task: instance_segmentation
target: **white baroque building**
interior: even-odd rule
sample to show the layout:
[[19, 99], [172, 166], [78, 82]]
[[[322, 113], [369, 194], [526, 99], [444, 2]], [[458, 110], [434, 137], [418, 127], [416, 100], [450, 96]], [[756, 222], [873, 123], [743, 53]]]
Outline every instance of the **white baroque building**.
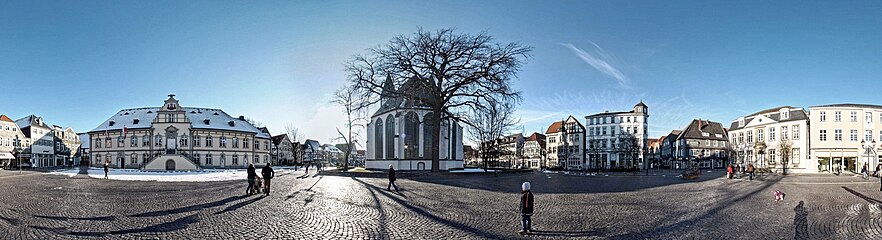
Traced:
[[[585, 116], [586, 121], [587, 135], [586, 140], [588, 152], [588, 168], [595, 169], [630, 168], [643, 168], [647, 150], [648, 128], [648, 107], [641, 100], [631, 111], [615, 112], [606, 112]], [[637, 148], [635, 155], [633, 148]]]
[[785, 167], [787, 172], [806, 173], [816, 173], [818, 169], [816, 161], [810, 161], [809, 154], [810, 139], [808, 134], [809, 130], [808, 113], [800, 107], [782, 106], [761, 111], [745, 116], [740, 117], [731, 123], [728, 133], [731, 148], [735, 154], [732, 156], [735, 164], [742, 165], [752, 164], [759, 168], [768, 168], [774, 171], [783, 172]]
[[[387, 169], [391, 165], [397, 170], [431, 170], [432, 162], [432, 148], [438, 148], [439, 170], [462, 169], [464, 164], [463, 143], [463, 128], [455, 121], [451, 120], [440, 122], [440, 132], [432, 132], [429, 127], [433, 118], [432, 111], [423, 103], [401, 96], [393, 96], [388, 92], [395, 92], [391, 79], [387, 79], [384, 84], [379, 108], [371, 117], [371, 121], [368, 125], [367, 150], [365, 165], [366, 169]], [[399, 91], [423, 91], [417, 79], [412, 78], [400, 86]], [[432, 146], [432, 137], [439, 137], [439, 146]]]
[[811, 140], [811, 155], [814, 159], [809, 162], [819, 172], [837, 172], [841, 166], [842, 172], [850, 171], [860, 173], [860, 169], [866, 164], [871, 172], [875, 170], [876, 165], [880, 163], [882, 156], [882, 118], [882, 106], [862, 104], [832, 104], [809, 107], [811, 132], [809, 136]]
[[128, 109], [121, 110], [94, 129], [88, 132], [91, 141], [89, 158], [94, 166], [101, 166], [106, 162], [115, 168], [130, 168], [150, 170], [194, 170], [204, 168], [245, 168], [251, 163], [261, 167], [271, 160], [270, 151], [272, 145], [270, 136], [246, 121], [244, 117], [234, 118], [219, 109], [181, 107], [172, 94], [161, 107], [152, 107]]

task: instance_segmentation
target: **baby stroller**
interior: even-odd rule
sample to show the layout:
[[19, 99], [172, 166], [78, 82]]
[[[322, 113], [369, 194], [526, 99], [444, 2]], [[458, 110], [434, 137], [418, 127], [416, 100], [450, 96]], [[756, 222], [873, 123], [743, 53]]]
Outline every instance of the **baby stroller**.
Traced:
[[253, 186], [252, 192], [255, 193], [261, 193], [263, 186], [262, 180], [259, 176], [255, 176], [255, 182]]

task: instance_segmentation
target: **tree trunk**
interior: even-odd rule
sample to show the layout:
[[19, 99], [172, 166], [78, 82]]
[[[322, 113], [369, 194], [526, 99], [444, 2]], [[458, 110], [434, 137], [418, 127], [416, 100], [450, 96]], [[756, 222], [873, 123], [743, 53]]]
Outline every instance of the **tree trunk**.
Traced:
[[431, 171], [436, 172], [440, 171], [440, 161], [439, 157], [440, 149], [440, 140], [441, 134], [440, 130], [441, 122], [441, 107], [433, 107], [433, 115], [432, 124], [431, 128], [434, 134], [432, 134], [432, 152], [431, 150], [432, 158], [432, 164]]

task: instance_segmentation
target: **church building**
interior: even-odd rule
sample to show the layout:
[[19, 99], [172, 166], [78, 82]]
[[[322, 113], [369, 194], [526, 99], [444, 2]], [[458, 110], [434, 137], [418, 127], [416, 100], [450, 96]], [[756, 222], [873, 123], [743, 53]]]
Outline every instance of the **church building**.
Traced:
[[[431, 170], [432, 162], [431, 154], [434, 147], [439, 149], [439, 170], [463, 169], [463, 129], [455, 120], [443, 120], [440, 125], [440, 131], [436, 132], [431, 131], [430, 124], [433, 118], [431, 108], [425, 103], [410, 98], [401, 94], [391, 94], [395, 91], [391, 78], [386, 78], [381, 95], [380, 107], [371, 117], [371, 121], [368, 125], [367, 152], [365, 167], [369, 169], [388, 169], [391, 164], [396, 170]], [[400, 87], [398, 92], [407, 92], [428, 96], [425, 89], [417, 78], [411, 78]], [[439, 137], [439, 146], [432, 145], [432, 137]]]

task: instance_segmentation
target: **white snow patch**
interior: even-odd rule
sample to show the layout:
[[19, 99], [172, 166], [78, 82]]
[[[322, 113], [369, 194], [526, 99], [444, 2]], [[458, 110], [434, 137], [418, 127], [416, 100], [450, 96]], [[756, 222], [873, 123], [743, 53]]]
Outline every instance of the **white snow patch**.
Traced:
[[[111, 169], [108, 174], [108, 178], [114, 180], [137, 181], [183, 182], [204, 182], [219, 181], [246, 180], [247, 174], [245, 169], [208, 169], [197, 171], [172, 171], [168, 172], [162, 171], [147, 171], [123, 169]], [[88, 171], [88, 176], [94, 178], [104, 178], [104, 171], [100, 168], [90, 168]], [[293, 168], [285, 167], [273, 167], [276, 176], [295, 172]], [[78, 169], [69, 170], [55, 171], [46, 174], [66, 175], [72, 177], [79, 173]], [[260, 174], [260, 169], [258, 168], [256, 173]]]
[[478, 168], [466, 168], [462, 170], [451, 170], [448, 172], [453, 173], [475, 173], [492, 172], [496, 172], [496, 170], [492, 170], [488, 169], [487, 171], [484, 171], [484, 169]]

